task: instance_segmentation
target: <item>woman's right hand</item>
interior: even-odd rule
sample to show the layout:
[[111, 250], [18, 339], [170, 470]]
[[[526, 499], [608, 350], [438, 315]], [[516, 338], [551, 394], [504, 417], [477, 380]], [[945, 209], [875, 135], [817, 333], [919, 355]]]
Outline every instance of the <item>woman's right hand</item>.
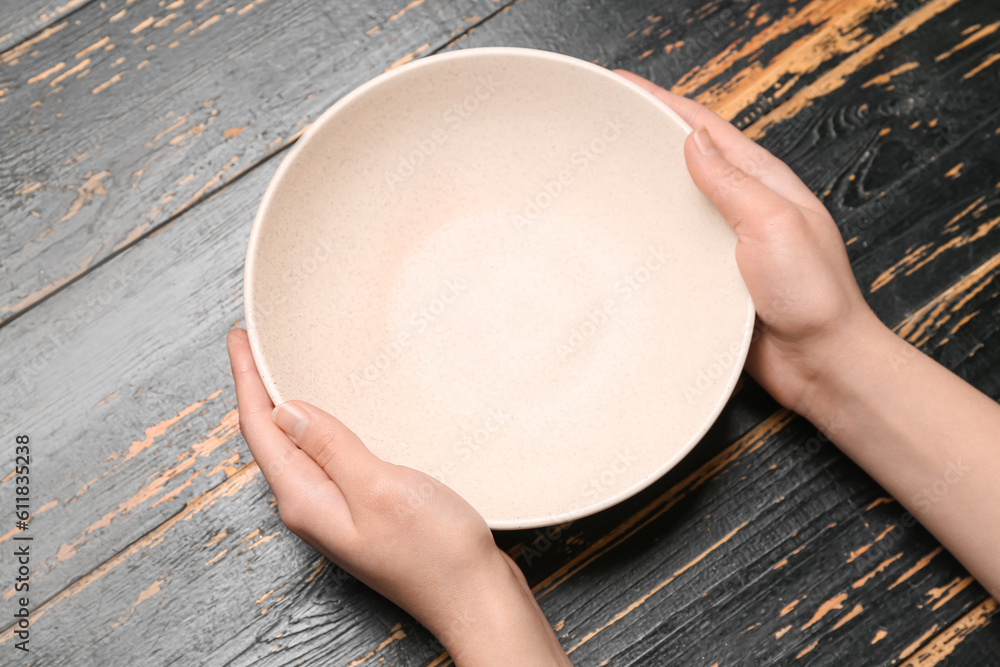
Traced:
[[1000, 509], [995, 500], [995, 484], [1000, 475], [996, 433], [1000, 431], [1000, 405], [903, 340], [882, 324], [868, 307], [855, 280], [838, 229], [821, 203], [787, 166], [715, 114], [695, 102], [673, 94], [629, 73], [619, 74], [654, 94], [697, 129], [686, 139], [685, 154], [691, 177], [737, 232], [736, 261], [755, 303], [760, 326], [747, 358], [747, 369], [778, 402], [806, 417], [910, 511], [900, 516], [901, 526], [916, 517], [995, 596], [1000, 596]]
[[825, 207], [788, 166], [705, 106], [668, 91], [632, 73], [616, 70], [619, 75], [647, 90], [680, 115], [695, 131], [689, 135], [684, 148], [688, 169], [696, 185], [713, 203], [738, 234], [736, 261], [757, 309], [758, 325], [746, 364], [748, 371], [781, 405], [808, 416], [816, 383], [830, 370], [839, 366], [861, 340], [891, 334], [868, 307], [855, 280], [839, 230]]

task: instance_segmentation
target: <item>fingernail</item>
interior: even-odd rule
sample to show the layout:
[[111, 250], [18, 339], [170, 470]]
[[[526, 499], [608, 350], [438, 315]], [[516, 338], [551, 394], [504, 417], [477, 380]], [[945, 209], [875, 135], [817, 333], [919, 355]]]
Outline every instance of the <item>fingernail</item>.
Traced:
[[694, 140], [697, 147], [703, 155], [710, 155], [718, 152], [714, 143], [708, 131], [704, 126], [700, 126], [694, 133]]
[[275, 407], [272, 413], [272, 419], [277, 426], [295, 441], [298, 441], [304, 433], [308, 424], [308, 414], [300, 408], [287, 403], [283, 403]]

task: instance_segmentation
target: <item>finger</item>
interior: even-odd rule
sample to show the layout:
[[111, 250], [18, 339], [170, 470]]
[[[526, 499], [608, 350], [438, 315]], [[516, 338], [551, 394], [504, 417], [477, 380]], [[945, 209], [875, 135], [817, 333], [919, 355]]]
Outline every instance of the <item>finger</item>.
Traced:
[[350, 497], [352, 491], [367, 483], [382, 461], [371, 452], [352, 431], [336, 418], [311, 404], [301, 401], [289, 401], [276, 407], [273, 414], [273, 422], [303, 451]]
[[710, 133], [702, 125], [687, 137], [684, 148], [688, 169], [697, 187], [710, 198], [723, 217], [734, 227], [741, 239], [758, 238], [767, 231], [761, 224], [787, 219], [789, 215], [802, 216], [800, 209], [763, 184], [757, 179], [731, 163], [717, 148]]
[[669, 91], [633, 73], [623, 70], [614, 70], [615, 73], [651, 93], [680, 115], [693, 129], [703, 125], [709, 130], [719, 150], [734, 164], [739, 165], [744, 172], [751, 174], [768, 187], [798, 205], [818, 211], [825, 211], [823, 205], [794, 172], [782, 161], [748, 137], [740, 130], [711, 110], [695, 101]]
[[252, 356], [246, 331], [241, 329], [229, 331], [227, 342], [236, 389], [241, 431], [257, 463], [280, 504], [305, 496], [313, 497], [323, 491], [331, 493], [336, 497], [340, 492], [322, 469], [304, 452], [296, 447], [289, 439], [271, 420], [273, 405], [260, 377]]

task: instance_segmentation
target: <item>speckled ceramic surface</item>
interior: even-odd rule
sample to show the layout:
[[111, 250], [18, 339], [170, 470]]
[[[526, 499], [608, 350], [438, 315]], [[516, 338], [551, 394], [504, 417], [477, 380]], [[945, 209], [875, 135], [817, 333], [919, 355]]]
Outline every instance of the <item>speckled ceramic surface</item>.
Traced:
[[319, 118], [284, 160], [263, 198], [251, 235], [245, 276], [245, 307], [252, 352], [274, 403], [304, 399], [340, 417], [379, 457], [433, 474], [461, 494], [497, 529], [536, 527], [571, 520], [610, 506], [653, 483], [691, 449], [714, 421], [736, 384], [748, 347], [755, 312], [734, 260], [735, 233], [691, 183], [681, 149], [689, 127], [653, 97], [600, 67], [564, 56], [523, 49], [485, 48], [429, 57], [382, 75], [348, 95]]

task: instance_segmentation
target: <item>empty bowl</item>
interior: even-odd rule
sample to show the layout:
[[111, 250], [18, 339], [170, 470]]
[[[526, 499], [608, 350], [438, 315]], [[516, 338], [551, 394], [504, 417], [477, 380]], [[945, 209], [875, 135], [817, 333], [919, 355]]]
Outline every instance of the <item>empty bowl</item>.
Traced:
[[691, 181], [681, 150], [690, 127], [653, 96], [601, 67], [566, 56], [520, 48], [481, 48], [431, 56], [380, 75], [342, 98], [314, 123], [284, 159], [265, 193], [251, 232], [245, 275], [246, 320], [253, 356], [273, 402], [303, 399], [341, 418], [378, 457], [434, 475], [469, 501], [494, 529], [530, 528], [569, 521], [611, 506], [653, 483], [690, 451], [718, 416], [738, 380], [752, 334], [754, 307], [734, 261], [735, 233]]

